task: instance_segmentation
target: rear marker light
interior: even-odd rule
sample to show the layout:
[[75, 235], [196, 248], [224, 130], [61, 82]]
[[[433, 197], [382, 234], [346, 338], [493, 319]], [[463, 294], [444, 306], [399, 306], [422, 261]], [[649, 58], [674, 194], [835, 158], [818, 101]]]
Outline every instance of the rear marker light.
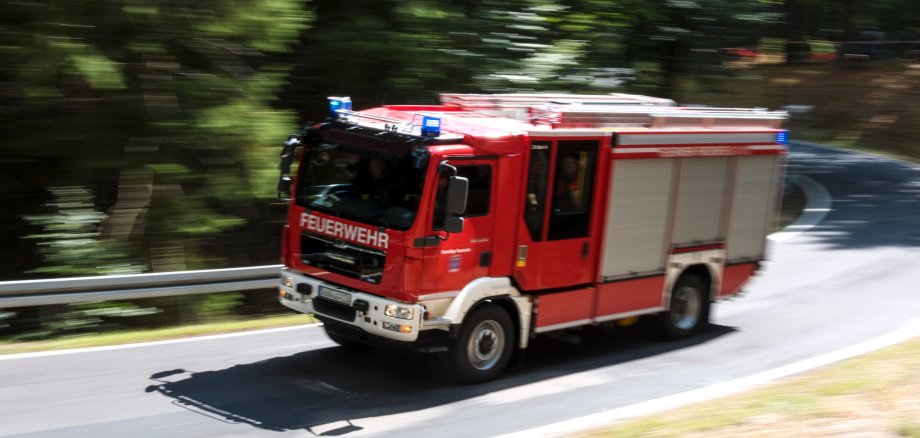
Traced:
[[788, 131], [781, 131], [776, 134], [776, 143], [781, 144], [788, 144]]

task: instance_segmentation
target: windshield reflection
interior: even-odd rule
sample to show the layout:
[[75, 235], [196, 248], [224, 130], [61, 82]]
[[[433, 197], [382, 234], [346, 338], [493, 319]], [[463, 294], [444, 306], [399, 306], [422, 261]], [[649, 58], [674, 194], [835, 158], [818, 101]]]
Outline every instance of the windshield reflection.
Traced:
[[418, 169], [410, 165], [408, 159], [392, 160], [360, 155], [360, 151], [345, 150], [341, 145], [324, 143], [308, 151], [302, 163], [298, 180], [297, 204], [307, 208], [312, 208], [350, 219], [405, 231], [413, 224], [420, 202], [424, 178], [424, 169]]

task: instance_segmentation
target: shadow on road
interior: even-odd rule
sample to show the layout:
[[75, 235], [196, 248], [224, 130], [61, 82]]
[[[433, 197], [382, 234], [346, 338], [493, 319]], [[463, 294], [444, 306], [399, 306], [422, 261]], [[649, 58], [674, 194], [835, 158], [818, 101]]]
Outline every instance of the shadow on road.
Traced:
[[[632, 361], [704, 343], [733, 332], [732, 328], [715, 325], [693, 338], [685, 341], [664, 343], [654, 341], [638, 331], [629, 330], [616, 332], [594, 329], [586, 330], [579, 346], [543, 337], [537, 338], [517, 364], [498, 381], [472, 386], [454, 386], [444, 371], [440, 356], [390, 350], [350, 351], [342, 347], [325, 348], [214, 371], [166, 370], [154, 374], [150, 377], [155, 383], [145, 389], [150, 393], [156, 392], [171, 398], [175, 404], [222, 422], [246, 424], [271, 431], [302, 430], [325, 436], [345, 435], [362, 429], [349, 421], [356, 419], [417, 411], [543, 380]], [[321, 431], [338, 422], [331, 430]]]
[[857, 249], [877, 247], [920, 247], [920, 227], [915, 226], [920, 215], [920, 168], [895, 160], [839, 150], [819, 148], [803, 145], [793, 145], [789, 160], [788, 172], [806, 175], [826, 187], [832, 198], [832, 209], [827, 218], [807, 233], [833, 249]]

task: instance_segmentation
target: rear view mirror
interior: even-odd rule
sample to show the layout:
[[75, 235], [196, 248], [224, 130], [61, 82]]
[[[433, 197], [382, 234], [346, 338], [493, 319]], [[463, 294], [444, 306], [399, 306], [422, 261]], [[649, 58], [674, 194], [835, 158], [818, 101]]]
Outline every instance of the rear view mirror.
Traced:
[[464, 226], [464, 218], [455, 216], [447, 216], [444, 220], [443, 229], [448, 233], [462, 233]]
[[446, 201], [446, 211], [448, 215], [461, 215], [466, 211], [469, 182], [467, 178], [458, 176], [451, 176], [448, 181]]
[[[446, 191], [443, 202], [443, 229], [448, 235], [451, 233], [461, 233], [464, 227], [464, 218], [460, 217], [466, 210], [469, 185], [469, 180], [465, 177], [457, 176], [457, 169], [446, 162], [444, 162], [439, 165], [441, 174], [439, 182], [439, 194], [442, 189]], [[440, 185], [446, 176], [446, 188]], [[439, 237], [440, 239], [444, 240], [448, 237]]]

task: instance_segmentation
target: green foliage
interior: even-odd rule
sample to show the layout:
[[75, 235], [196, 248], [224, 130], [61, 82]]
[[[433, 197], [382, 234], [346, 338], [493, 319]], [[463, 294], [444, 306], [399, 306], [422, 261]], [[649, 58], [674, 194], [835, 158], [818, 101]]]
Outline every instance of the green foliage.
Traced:
[[[702, 96], [732, 96], [732, 84], [758, 82], [754, 75], [727, 66], [726, 48], [754, 48], [780, 59], [797, 40], [809, 51], [832, 58], [840, 48], [831, 41], [858, 37], [861, 29], [885, 32], [888, 39], [912, 39], [920, 23], [911, 0], [882, 0], [871, 2], [816, 0], [566, 0], [417, 0], [311, 0], [75, 0], [32, 2], [0, 0], [0, 148], [0, 192], [6, 204], [0, 208], [0, 235], [14, 236], [0, 243], [5, 250], [0, 272], [11, 279], [19, 276], [82, 275], [216, 267], [274, 262], [277, 230], [285, 212], [267, 207], [275, 192], [279, 143], [305, 121], [324, 118], [326, 95], [352, 95], [357, 109], [383, 103], [434, 103], [441, 92], [638, 92], [686, 101]], [[199, 305], [231, 312], [233, 299]]]
[[[35, 163], [25, 177], [43, 180], [33, 191], [50, 193], [53, 199], [45, 209], [18, 205], [20, 218], [41, 231], [31, 235], [42, 263], [33, 273], [69, 275], [145, 271], [160, 265], [180, 269], [203, 259], [220, 264], [221, 257], [213, 252], [213, 239], [253, 219], [243, 211], [273, 195], [269, 174], [277, 155], [277, 146], [297, 125], [294, 112], [272, 107], [287, 79], [287, 69], [276, 59], [294, 46], [313, 16], [303, 0], [259, 0], [179, 2], [171, 0], [72, 0], [41, 5], [27, 2], [4, 2], [0, 19], [5, 62], [0, 63], [0, 78], [4, 125], [12, 127], [1, 142], [6, 151]], [[56, 199], [74, 188], [82, 193], [78, 209]], [[182, 255], [166, 264], [156, 254], [178, 254]]]
[[37, 274], [75, 276], [86, 275], [129, 274], [142, 272], [142, 265], [133, 261], [126, 255], [127, 245], [102, 238], [99, 228], [104, 216], [92, 208], [93, 193], [84, 187], [57, 187], [50, 189], [54, 196], [49, 204], [49, 213], [24, 218], [34, 225], [41, 227], [42, 233], [24, 237], [39, 240], [39, 252], [44, 258], [44, 265], [31, 271]]
[[79, 74], [83, 76], [86, 80], [93, 88], [107, 90], [121, 90], [126, 88], [124, 77], [119, 69], [119, 65], [102, 55], [90, 53], [81, 55], [75, 54], [71, 56], [72, 63]]
[[212, 2], [213, 11], [209, 16], [195, 24], [202, 32], [214, 36], [239, 40], [249, 47], [267, 52], [284, 52], [295, 42], [309, 20], [309, 16], [304, 9], [305, 2], [301, 0], [234, 0], [236, 1]]
[[899, 436], [911, 438], [920, 438], [920, 424], [913, 422], [909, 421], [905, 421], [898, 426], [896, 432]]

